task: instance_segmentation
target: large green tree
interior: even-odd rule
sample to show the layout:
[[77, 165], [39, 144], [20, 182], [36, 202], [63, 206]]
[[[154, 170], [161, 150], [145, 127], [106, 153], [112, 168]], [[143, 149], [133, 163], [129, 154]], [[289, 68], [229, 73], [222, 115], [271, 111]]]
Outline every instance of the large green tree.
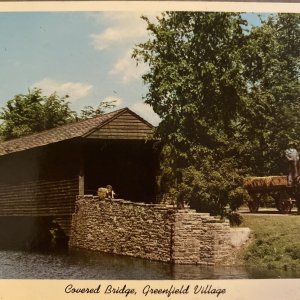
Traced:
[[28, 94], [21, 94], [17, 95], [12, 99], [7, 102], [6, 106], [1, 109], [0, 114], [0, 119], [3, 120], [1, 127], [1, 135], [3, 139], [10, 139], [45, 130], [74, 121], [76, 116], [74, 112], [70, 108], [67, 100], [68, 96], [60, 97], [55, 93], [54, 93], [49, 96], [44, 96], [41, 89], [34, 88], [33, 90], [29, 90]]
[[[258, 171], [262, 173], [277, 169], [275, 162], [288, 142], [298, 137], [290, 134], [290, 128], [295, 130], [299, 124], [298, 111], [293, 110], [300, 105], [296, 89], [299, 72], [297, 65], [299, 40], [299, 16], [280, 15], [271, 17], [259, 27], [246, 30], [247, 22], [241, 14], [231, 13], [172, 12], [166, 12], [159, 17], [156, 23], [152, 23], [145, 17], [151, 37], [147, 42], [136, 46], [133, 56], [140, 62], [147, 62], [150, 70], [142, 77], [149, 88], [145, 100], [162, 119], [157, 131], [163, 145], [161, 165], [161, 176], [159, 182], [162, 193], [173, 193], [179, 201], [185, 199], [200, 210], [224, 214], [224, 208], [228, 204], [234, 209], [239, 206], [245, 194], [241, 188], [243, 176]], [[283, 130], [278, 138], [274, 139], [279, 128]], [[285, 118], [293, 123], [286, 125]]]

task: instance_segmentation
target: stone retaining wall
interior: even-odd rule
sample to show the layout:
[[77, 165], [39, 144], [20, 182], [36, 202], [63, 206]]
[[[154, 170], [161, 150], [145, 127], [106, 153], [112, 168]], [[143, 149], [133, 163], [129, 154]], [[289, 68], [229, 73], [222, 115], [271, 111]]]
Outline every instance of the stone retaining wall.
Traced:
[[229, 263], [230, 251], [230, 227], [228, 222], [223, 222], [206, 214], [201, 214], [189, 209], [179, 210], [159, 205], [139, 203], [121, 200], [104, 200], [100, 201], [98, 197], [92, 196], [79, 196], [76, 203], [76, 208], [72, 218], [72, 229], [69, 243], [70, 247], [81, 248], [125, 255], [181, 264], [199, 264], [212, 265], [220, 263], [224, 264]]

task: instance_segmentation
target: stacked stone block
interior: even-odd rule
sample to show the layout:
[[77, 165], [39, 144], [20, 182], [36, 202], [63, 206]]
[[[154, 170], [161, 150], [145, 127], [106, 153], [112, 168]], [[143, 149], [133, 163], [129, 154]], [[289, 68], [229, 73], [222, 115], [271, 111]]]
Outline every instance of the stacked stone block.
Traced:
[[79, 196], [76, 203], [76, 209], [72, 219], [72, 230], [69, 243], [70, 247], [82, 248], [92, 250], [125, 255], [179, 264], [196, 264], [211, 265], [229, 262], [230, 252], [230, 228], [228, 222], [224, 222], [207, 214], [202, 214], [190, 209], [179, 210], [172, 207], [165, 207], [161, 205], [138, 203], [122, 200], [104, 200], [100, 201], [98, 197], [92, 196]]

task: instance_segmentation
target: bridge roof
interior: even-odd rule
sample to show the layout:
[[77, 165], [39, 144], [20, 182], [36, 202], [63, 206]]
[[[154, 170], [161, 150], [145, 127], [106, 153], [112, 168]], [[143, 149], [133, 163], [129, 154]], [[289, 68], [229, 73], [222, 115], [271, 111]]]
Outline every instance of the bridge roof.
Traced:
[[149, 123], [133, 112], [129, 108], [125, 108], [113, 112], [107, 113], [97, 117], [61, 126], [48, 130], [11, 140], [0, 142], [0, 156], [2, 156], [13, 153], [47, 145], [76, 138], [110, 139], [147, 139], [152, 133], [154, 127]]

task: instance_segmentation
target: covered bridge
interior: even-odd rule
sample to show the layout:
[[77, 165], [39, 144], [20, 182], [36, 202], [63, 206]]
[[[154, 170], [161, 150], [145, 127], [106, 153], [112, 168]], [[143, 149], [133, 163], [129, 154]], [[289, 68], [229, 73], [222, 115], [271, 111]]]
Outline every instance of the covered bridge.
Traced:
[[53, 217], [68, 236], [69, 232], [71, 216], [74, 211], [76, 195], [91, 194], [96, 194], [98, 187], [112, 185], [118, 197], [134, 201], [151, 203], [155, 201], [155, 179], [157, 164], [157, 159], [153, 146], [153, 126], [129, 109], [125, 108], [90, 119], [62, 126], [49, 130], [12, 140], [0, 142], [0, 218], [6, 216], [21, 217]]

